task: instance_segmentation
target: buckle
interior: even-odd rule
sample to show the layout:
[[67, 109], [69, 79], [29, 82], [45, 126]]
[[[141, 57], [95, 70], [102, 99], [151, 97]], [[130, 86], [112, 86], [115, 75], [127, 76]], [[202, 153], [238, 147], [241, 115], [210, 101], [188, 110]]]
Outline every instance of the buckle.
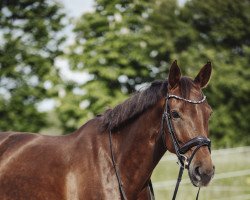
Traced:
[[182, 167], [185, 168], [187, 168], [188, 164], [188, 160], [187, 156], [186, 156], [183, 154], [179, 154], [178, 160], [177, 164]]

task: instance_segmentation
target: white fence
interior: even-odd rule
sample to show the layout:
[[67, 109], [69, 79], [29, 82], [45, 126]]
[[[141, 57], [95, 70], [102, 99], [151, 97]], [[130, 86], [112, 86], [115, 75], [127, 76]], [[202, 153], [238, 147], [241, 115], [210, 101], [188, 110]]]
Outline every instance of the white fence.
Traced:
[[[250, 146], [248, 147], [240, 147], [227, 149], [213, 150], [212, 153], [212, 158], [216, 167], [216, 172], [211, 185], [204, 189], [202, 189], [202, 200], [206, 199], [221, 200], [250, 200]], [[171, 196], [176, 183], [176, 179], [178, 174], [178, 166], [174, 164], [177, 160], [175, 155], [167, 153], [167, 155], [163, 157], [155, 171], [153, 175], [153, 184], [156, 194], [157, 199], [171, 199]], [[196, 190], [192, 185], [187, 175], [185, 175], [180, 185], [181, 189], [178, 199], [194, 199], [194, 194]]]

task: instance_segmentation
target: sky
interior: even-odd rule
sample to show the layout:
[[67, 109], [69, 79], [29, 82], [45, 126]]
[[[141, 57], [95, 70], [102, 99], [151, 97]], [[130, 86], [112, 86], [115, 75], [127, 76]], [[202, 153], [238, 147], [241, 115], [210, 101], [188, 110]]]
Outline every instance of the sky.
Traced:
[[[66, 11], [70, 17], [76, 18], [80, 17], [83, 13], [87, 12], [91, 12], [93, 10], [94, 0], [57, 0], [61, 2], [62, 2], [65, 7]], [[82, 83], [88, 80], [88, 75], [85, 73], [76, 72], [72, 72], [69, 68], [69, 65], [67, 61], [60, 58], [56, 60], [56, 66], [59, 66], [61, 70], [62, 77], [66, 79], [73, 80], [77, 82]], [[68, 45], [74, 43], [74, 36], [72, 30], [73, 26], [69, 26], [65, 31], [65, 32], [68, 36], [68, 40], [65, 45]]]
[[[65, 7], [69, 12], [69, 15], [73, 17], [79, 17], [82, 13], [91, 11], [92, 9], [93, 11], [94, 0], [58, 0], [63, 3]], [[182, 5], [188, 0], [178, 0], [180, 5]]]
[[[65, 6], [66, 11], [70, 17], [76, 18], [80, 17], [83, 13], [87, 12], [91, 12], [93, 10], [94, 0], [57, 0], [60, 2]], [[83, 72], [83, 73], [78, 72], [74, 72], [69, 69], [69, 65], [67, 61], [60, 58], [55, 61], [55, 65], [60, 68], [61, 77], [67, 80], [73, 80], [77, 82], [82, 83], [88, 80], [89, 79], [89, 75]], [[50, 99], [46, 99], [44, 100], [38, 104], [38, 110], [42, 112], [45, 112], [51, 110], [55, 107], [56, 102], [54, 100]], [[69, 28], [65, 30], [65, 31], [68, 36], [69, 40], [67, 43], [71, 43], [74, 41], [72, 41], [74, 37], [72, 32], [72, 28], [69, 27]]]
[[88, 12], [93, 10], [94, 0], [60, 0], [58, 1], [62, 2], [66, 9], [67, 10], [69, 11], [69, 16], [73, 17], [77, 17], [81, 16], [84, 12]]

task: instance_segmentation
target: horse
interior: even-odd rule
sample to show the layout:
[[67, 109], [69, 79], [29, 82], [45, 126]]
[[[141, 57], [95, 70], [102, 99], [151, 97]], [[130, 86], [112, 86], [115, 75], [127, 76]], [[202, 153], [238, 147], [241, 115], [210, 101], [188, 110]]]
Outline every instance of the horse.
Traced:
[[152, 82], [148, 88], [136, 93], [119, 105], [90, 120], [73, 133], [61, 136], [48, 136], [37, 134], [14, 132], [0, 132], [0, 200], [57, 200], [118, 199], [141, 200], [152, 199], [152, 191], [149, 186], [151, 176], [154, 169], [166, 151], [182, 156], [179, 160], [183, 167], [188, 169], [190, 179], [194, 186], [201, 187], [208, 185], [214, 174], [214, 167], [210, 153], [208, 134], [209, 119], [212, 111], [201, 90], [206, 87], [210, 79], [212, 69], [210, 61], [204, 65], [194, 79], [182, 75], [176, 61], [170, 66], [169, 77], [165, 80]]

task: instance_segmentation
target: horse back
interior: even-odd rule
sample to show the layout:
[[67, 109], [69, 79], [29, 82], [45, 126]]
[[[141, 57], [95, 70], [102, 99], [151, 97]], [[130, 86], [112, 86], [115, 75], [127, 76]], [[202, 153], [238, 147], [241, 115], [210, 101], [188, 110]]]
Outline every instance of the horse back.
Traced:
[[13, 132], [0, 132], [0, 162], [3, 155], [8, 152], [12, 151], [17, 148], [21, 146], [22, 146], [36, 136], [32, 134], [23, 133]]
[[64, 193], [64, 184], [65, 164], [64, 159], [66, 156], [62, 150], [58, 151], [63, 147], [57, 144], [62, 143], [59, 138], [27, 133], [8, 132], [10, 133], [0, 133], [0, 197], [4, 199], [10, 199], [14, 200], [19, 199], [28, 199], [32, 196], [33, 198], [38, 200], [43, 199], [64, 199], [63, 195]]

